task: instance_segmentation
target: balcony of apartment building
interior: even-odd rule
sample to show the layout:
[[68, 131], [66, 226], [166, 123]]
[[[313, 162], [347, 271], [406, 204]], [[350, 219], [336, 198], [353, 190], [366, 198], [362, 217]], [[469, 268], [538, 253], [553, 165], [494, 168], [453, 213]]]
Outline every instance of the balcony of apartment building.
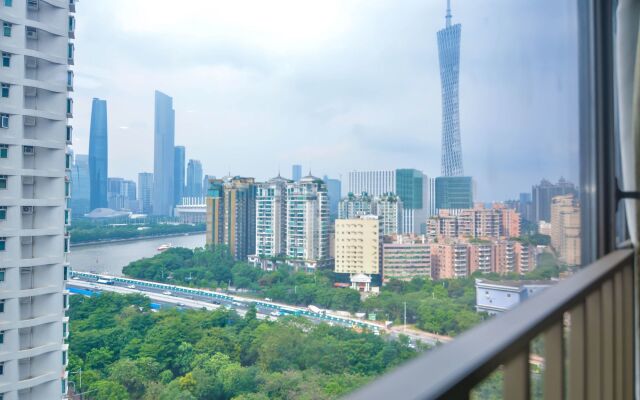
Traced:
[[640, 5], [637, 0], [587, 0], [578, 2], [579, 39], [580, 133], [582, 267], [572, 275], [509, 311], [488, 320], [446, 344], [431, 350], [350, 395], [351, 400], [392, 399], [459, 399], [480, 398], [474, 391], [485, 379], [498, 372], [502, 378], [497, 381], [506, 400], [532, 399], [532, 367], [530, 361], [532, 341], [538, 340], [543, 343], [542, 360], [535, 367], [536, 384], [541, 382], [542, 399], [640, 399], [640, 347], [638, 269], [640, 186], [640, 174], [637, 165], [640, 148], [640, 113], [637, 108], [640, 95], [640, 44], [639, 35]]

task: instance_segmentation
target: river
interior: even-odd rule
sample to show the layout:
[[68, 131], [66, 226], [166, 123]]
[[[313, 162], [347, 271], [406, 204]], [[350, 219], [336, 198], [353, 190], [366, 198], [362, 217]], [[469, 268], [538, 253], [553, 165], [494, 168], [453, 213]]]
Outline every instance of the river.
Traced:
[[70, 257], [70, 264], [72, 269], [78, 271], [103, 273], [117, 276], [122, 275], [122, 268], [131, 262], [142, 258], [151, 257], [158, 254], [157, 248], [163, 244], [170, 243], [175, 247], [183, 247], [193, 249], [197, 247], [203, 247], [205, 243], [205, 233], [194, 235], [143, 239], [132, 241], [108, 243], [75, 247], [72, 247]]

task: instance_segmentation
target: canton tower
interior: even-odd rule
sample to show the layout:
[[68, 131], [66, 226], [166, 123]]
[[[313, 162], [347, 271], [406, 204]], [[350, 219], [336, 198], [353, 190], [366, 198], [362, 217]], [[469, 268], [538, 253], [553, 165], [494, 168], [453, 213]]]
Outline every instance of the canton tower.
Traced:
[[447, 0], [446, 27], [437, 32], [441, 84], [442, 88], [442, 144], [441, 175], [447, 177], [463, 175], [463, 167], [460, 131], [459, 104], [459, 74], [460, 56], [461, 24], [451, 25], [451, 13], [450, 0]]

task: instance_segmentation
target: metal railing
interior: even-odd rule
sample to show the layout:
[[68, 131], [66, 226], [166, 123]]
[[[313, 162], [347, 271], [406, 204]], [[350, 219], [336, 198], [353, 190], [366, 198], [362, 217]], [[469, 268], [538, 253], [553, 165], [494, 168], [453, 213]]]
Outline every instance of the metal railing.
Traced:
[[544, 344], [544, 364], [542, 368], [542, 392], [545, 399], [634, 399], [634, 345], [635, 279], [633, 249], [615, 251], [515, 308], [463, 334], [450, 343], [434, 349], [398, 368], [349, 396], [349, 400], [394, 399], [469, 399], [475, 387], [496, 370], [503, 370], [503, 398], [511, 400], [531, 399], [530, 343], [541, 334]]

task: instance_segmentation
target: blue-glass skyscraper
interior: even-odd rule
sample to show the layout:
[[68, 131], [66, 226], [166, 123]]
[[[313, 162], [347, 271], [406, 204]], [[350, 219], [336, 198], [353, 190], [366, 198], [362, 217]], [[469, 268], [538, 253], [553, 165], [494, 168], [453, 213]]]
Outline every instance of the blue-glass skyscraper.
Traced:
[[92, 107], [90, 129], [89, 156], [90, 198], [90, 209], [103, 208], [108, 208], [107, 193], [108, 163], [108, 141], [107, 118], [107, 105], [106, 100], [94, 98], [92, 103]]
[[441, 82], [442, 88], [442, 134], [441, 175], [446, 176], [463, 176], [463, 164], [460, 131], [459, 102], [459, 74], [460, 58], [461, 24], [451, 25], [451, 15], [450, 0], [447, 0], [446, 27], [437, 33]]
[[181, 200], [184, 195], [185, 187], [185, 155], [186, 151], [184, 146], [175, 146], [174, 153], [174, 204], [180, 204]]
[[154, 177], [153, 200], [153, 215], [172, 215], [175, 198], [174, 193], [174, 167], [175, 113], [173, 106], [173, 99], [169, 96], [159, 91], [155, 91], [154, 145]]

